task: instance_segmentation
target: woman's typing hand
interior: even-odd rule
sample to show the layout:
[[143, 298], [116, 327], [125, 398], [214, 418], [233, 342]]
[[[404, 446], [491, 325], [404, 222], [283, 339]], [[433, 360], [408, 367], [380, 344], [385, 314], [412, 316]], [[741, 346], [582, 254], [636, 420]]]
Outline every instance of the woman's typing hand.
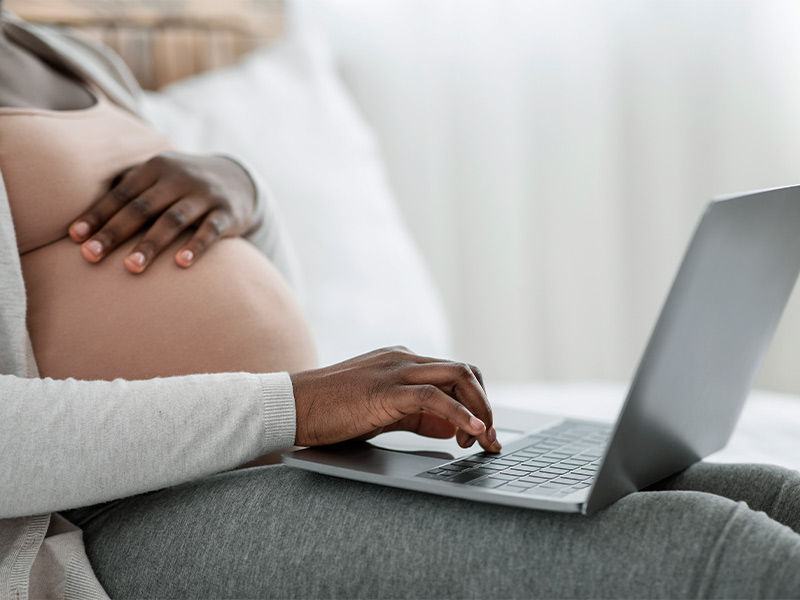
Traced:
[[324, 368], [292, 374], [296, 408], [296, 446], [317, 446], [353, 439], [368, 439], [386, 431], [407, 430], [429, 437], [448, 438], [455, 434], [460, 447], [470, 447], [477, 440], [486, 451], [495, 452], [501, 450], [492, 423], [491, 409], [484, 390], [480, 371], [474, 366], [419, 356], [402, 347], [379, 350]]
[[165, 152], [122, 173], [114, 185], [69, 227], [69, 235], [76, 242], [81, 243], [81, 254], [89, 262], [99, 262], [125, 241], [144, 229], [144, 235], [124, 259], [124, 265], [131, 273], [142, 273], [158, 254], [188, 228], [195, 226], [196, 230], [188, 242], [176, 252], [175, 261], [180, 267], [188, 267], [195, 263], [210, 246], [222, 237], [242, 235], [250, 228], [255, 204], [255, 190], [252, 180], [238, 163], [225, 157], [191, 155], [174, 152]]

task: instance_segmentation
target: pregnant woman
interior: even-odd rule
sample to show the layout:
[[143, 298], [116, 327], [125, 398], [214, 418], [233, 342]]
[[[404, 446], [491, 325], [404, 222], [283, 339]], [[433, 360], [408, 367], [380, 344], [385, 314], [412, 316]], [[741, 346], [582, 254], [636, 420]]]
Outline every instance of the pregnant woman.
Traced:
[[629, 496], [590, 518], [492, 506], [333, 479], [276, 466], [232, 470], [267, 453], [297, 445], [321, 445], [401, 429], [499, 451], [489, 407], [477, 368], [387, 348], [319, 370], [308, 325], [290, 290], [291, 256], [273, 205], [246, 169], [230, 157], [182, 155], [141, 120], [136, 111], [137, 89], [130, 75], [108, 51], [73, 37], [23, 23], [3, 11], [0, 28], [0, 597], [309, 597], [800, 596], [800, 475], [776, 467], [700, 465], [659, 484], [658, 489]]

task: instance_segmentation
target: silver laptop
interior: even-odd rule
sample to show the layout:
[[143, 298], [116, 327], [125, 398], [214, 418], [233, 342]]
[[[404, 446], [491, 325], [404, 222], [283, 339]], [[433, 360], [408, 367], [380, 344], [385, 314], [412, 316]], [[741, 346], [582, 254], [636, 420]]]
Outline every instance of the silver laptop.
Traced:
[[554, 511], [591, 513], [683, 469], [722, 448], [729, 439], [800, 270], [800, 185], [714, 199], [708, 204], [691, 241], [631, 385], [622, 410], [615, 424], [598, 423], [497, 407], [494, 423], [504, 450], [498, 455], [459, 448], [454, 441], [429, 440], [409, 433], [385, 433], [368, 442], [351, 442], [290, 452], [281, 456], [284, 464], [315, 472], [378, 484], [479, 501]]

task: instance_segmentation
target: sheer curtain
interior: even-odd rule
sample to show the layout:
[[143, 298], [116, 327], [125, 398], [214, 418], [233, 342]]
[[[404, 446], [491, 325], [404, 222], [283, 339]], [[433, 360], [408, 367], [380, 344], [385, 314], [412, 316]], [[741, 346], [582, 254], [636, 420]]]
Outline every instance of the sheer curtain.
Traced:
[[[390, 179], [404, 215], [427, 259], [448, 307], [456, 357], [476, 362], [494, 379], [563, 378], [627, 378], [632, 373], [705, 200], [717, 194], [800, 183], [800, 6], [793, 1], [603, 0], [299, 0], [300, 17], [321, 22], [331, 36], [343, 77], [381, 140]], [[793, 297], [762, 373], [760, 385], [800, 393], [800, 298]]]

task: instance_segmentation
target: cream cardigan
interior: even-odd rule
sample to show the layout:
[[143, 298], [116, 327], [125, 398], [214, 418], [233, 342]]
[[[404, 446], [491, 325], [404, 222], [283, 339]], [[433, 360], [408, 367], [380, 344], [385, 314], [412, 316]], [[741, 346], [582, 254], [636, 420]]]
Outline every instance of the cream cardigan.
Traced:
[[[56, 512], [166, 487], [235, 467], [267, 452], [292, 446], [295, 434], [295, 408], [291, 380], [287, 374], [207, 374], [139, 381], [88, 381], [40, 379], [26, 328], [25, 291], [7, 195], [0, 171], [0, 599], [33, 597], [98, 598], [107, 597], [93, 574], [82, 543], [81, 532]], [[33, 52], [60, 62], [100, 86], [113, 101], [136, 113], [139, 87], [116, 55], [81, 38], [19, 21], [9, 13], [3, 13], [7, 34]], [[294, 279], [292, 256], [274, 206], [255, 176], [258, 194], [255, 224], [246, 237], [264, 252], [290, 280]]]

